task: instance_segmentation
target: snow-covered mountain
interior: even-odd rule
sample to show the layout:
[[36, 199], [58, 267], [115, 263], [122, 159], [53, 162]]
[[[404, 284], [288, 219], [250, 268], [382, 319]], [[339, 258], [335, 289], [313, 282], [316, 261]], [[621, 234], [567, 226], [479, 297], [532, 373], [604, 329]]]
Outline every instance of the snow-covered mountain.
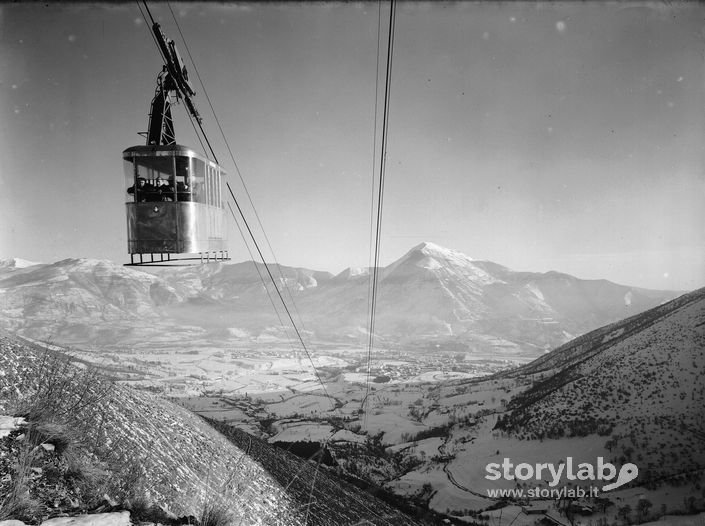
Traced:
[[[540, 273], [515, 272], [495, 263], [474, 260], [461, 253], [429, 243], [422, 243], [412, 249], [400, 259], [381, 270], [377, 304], [376, 333], [385, 340], [423, 345], [449, 341], [467, 343], [470, 350], [521, 349], [537, 352], [559, 345], [580, 334], [652, 307], [677, 296], [675, 292], [649, 291], [616, 284], [603, 280], [583, 280], [558, 272]], [[308, 315], [307, 324], [328, 337], [363, 334], [367, 324], [369, 276], [365, 273], [337, 277], [312, 293], [296, 299], [300, 310]]]
[[147, 273], [134, 271], [102, 260], [82, 259], [66, 259], [53, 264], [41, 264], [18, 269], [14, 268], [0, 269], [0, 325], [13, 330], [18, 330], [31, 337], [72, 343], [101, 339], [119, 338], [123, 331], [131, 332], [133, 327], [160, 322], [159, 307], [182, 300], [173, 288], [160, 278]]
[[[663, 303], [677, 296], [677, 292], [644, 290], [600, 280], [584, 280], [556, 272], [541, 273], [515, 272], [493, 262], [477, 261], [461, 253], [430, 243], [422, 243], [379, 272], [375, 330], [379, 342], [390, 345], [403, 344], [421, 349], [450, 342], [465, 347], [469, 352], [508, 351], [535, 356], [576, 336]], [[69, 259], [49, 265], [37, 265], [24, 268], [0, 267], [0, 325], [30, 337], [72, 343], [109, 341], [113, 344], [131, 338], [147, 339], [157, 332], [162, 340], [170, 333], [184, 339], [183, 327], [196, 328], [215, 337], [224, 334], [247, 334], [255, 337], [289, 322], [264, 265], [251, 262], [142, 270], [118, 266], [106, 261]], [[337, 275], [301, 268], [268, 266], [294, 319], [311, 340], [344, 342], [365, 341], [369, 315], [370, 269], [349, 269]]]

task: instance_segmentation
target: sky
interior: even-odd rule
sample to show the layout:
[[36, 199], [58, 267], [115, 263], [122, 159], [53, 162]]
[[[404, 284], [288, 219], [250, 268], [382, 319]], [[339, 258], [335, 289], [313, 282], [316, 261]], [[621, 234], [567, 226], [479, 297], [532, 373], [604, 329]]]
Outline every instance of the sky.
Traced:
[[[705, 5], [696, 3], [514, 2], [403, 2], [398, 4], [394, 37], [380, 262], [388, 265], [418, 243], [428, 241], [517, 270], [540, 271], [557, 270], [588, 279], [603, 279], [646, 288], [688, 290], [705, 286], [705, 75]], [[370, 263], [370, 214], [378, 168], [389, 6], [372, 3], [225, 3], [150, 3], [150, 10], [190, 66], [190, 51], [228, 143], [224, 142], [203, 90], [191, 69], [206, 132], [262, 243], [266, 247], [228, 151], [229, 145], [279, 264], [336, 272]], [[47, 3], [0, 3], [0, 256], [48, 262], [79, 256], [128, 263], [121, 151], [142, 143], [161, 59], [136, 3]], [[182, 105], [174, 108], [177, 142], [200, 148]], [[230, 256], [237, 262], [250, 257], [234, 224], [229, 227]]]

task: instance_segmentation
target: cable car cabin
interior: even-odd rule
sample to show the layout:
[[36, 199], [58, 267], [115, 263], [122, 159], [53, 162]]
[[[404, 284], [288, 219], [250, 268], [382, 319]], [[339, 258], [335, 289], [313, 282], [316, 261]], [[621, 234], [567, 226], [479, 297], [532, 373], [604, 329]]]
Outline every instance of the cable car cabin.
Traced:
[[[221, 167], [186, 147], [174, 144], [158, 146], [147, 145], [130, 147], [123, 152], [127, 197], [126, 205], [128, 250], [133, 265], [170, 261], [173, 254], [200, 254], [201, 260], [212, 257], [226, 259], [225, 218], [224, 202], [222, 198], [224, 172]], [[143, 261], [143, 254], [150, 254], [150, 261]], [[135, 262], [134, 256], [139, 254], [139, 261]], [[154, 254], [159, 256], [159, 260], [154, 260]]]

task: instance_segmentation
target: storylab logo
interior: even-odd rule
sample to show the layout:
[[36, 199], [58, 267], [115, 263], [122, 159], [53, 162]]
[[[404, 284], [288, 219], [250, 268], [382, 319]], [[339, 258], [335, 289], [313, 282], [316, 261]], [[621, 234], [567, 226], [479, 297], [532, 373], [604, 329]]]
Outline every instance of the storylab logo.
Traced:
[[638, 475], [638, 469], [636, 465], [631, 463], [624, 464], [619, 470], [610, 462], [604, 462], [603, 457], [597, 457], [597, 462], [594, 464], [583, 462], [576, 465], [571, 457], [567, 457], [565, 462], [561, 462], [557, 465], [552, 463], [541, 463], [533, 464], [525, 463], [513, 464], [511, 459], [504, 458], [502, 463], [488, 463], [485, 468], [487, 480], [495, 481], [500, 479], [525, 481], [534, 480], [538, 482], [542, 481], [547, 482], [550, 487], [555, 488], [562, 480], [569, 481], [600, 481], [609, 483], [602, 486], [601, 491], [604, 492], [613, 490], [635, 479]]

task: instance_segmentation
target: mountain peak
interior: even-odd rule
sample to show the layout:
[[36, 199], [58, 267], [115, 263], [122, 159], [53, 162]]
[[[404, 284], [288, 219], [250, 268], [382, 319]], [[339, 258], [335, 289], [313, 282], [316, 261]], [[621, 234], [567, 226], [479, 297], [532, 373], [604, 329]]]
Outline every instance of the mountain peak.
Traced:
[[466, 262], [474, 260], [472, 258], [456, 250], [446, 248], [431, 242], [423, 242], [409, 250], [409, 254], [420, 253], [426, 256], [440, 258], [448, 260], [461, 260]]
[[473, 282], [473, 287], [491, 283], [497, 280], [475, 264], [472, 259], [461, 252], [446, 248], [430, 242], [423, 242], [410, 250], [398, 260], [385, 268], [383, 278], [388, 279], [393, 275], [398, 279], [404, 276], [411, 276], [418, 273], [420, 269], [425, 273], [430, 273], [436, 275], [453, 276], [460, 279], [464, 283]]

